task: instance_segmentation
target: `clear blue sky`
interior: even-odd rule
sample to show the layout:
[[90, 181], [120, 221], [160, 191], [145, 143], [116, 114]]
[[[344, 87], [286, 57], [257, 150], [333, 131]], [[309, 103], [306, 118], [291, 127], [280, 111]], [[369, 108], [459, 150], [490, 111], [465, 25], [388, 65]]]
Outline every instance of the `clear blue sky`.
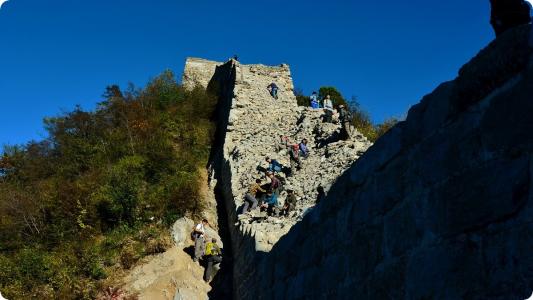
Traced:
[[346, 97], [357, 96], [376, 123], [389, 116], [400, 116], [440, 83], [454, 78], [459, 68], [493, 38], [489, 22], [489, 0], [395, 0], [370, 1], [348, 0], [247, 1], [115, 0], [9, 0], [0, 10], [0, 98], [2, 122], [0, 128], [0, 145], [20, 143], [45, 137], [41, 119], [72, 109], [77, 103], [90, 110], [99, 101], [106, 85], [116, 83], [125, 88], [128, 82], [141, 86], [165, 69], [171, 69], [180, 77], [186, 56], [194, 56], [223, 61], [237, 53], [243, 63], [290, 64], [296, 86], [308, 93], [320, 86], [331, 85], [338, 87]]

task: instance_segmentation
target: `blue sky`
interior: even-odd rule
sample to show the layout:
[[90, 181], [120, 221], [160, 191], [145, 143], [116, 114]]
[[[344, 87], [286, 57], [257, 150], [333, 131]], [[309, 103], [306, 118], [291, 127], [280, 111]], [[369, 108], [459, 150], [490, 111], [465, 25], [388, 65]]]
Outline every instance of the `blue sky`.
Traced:
[[72, 109], [77, 103], [89, 110], [99, 101], [106, 85], [117, 83], [125, 88], [129, 81], [142, 87], [150, 78], [169, 68], [180, 77], [186, 57], [192, 56], [222, 61], [237, 53], [243, 63], [290, 64], [296, 86], [308, 93], [322, 85], [337, 86], [346, 97], [356, 96], [377, 123], [389, 116], [400, 116], [440, 83], [455, 78], [458, 69], [494, 37], [489, 22], [490, 7], [488, 0], [443, 0], [375, 1], [341, 0], [254, 1], [106, 0], [81, 1], [77, 0], [10, 0], [0, 8], [0, 99], [2, 120], [0, 128], [0, 144], [12, 144], [45, 137], [41, 120], [46, 116], [53, 116]]

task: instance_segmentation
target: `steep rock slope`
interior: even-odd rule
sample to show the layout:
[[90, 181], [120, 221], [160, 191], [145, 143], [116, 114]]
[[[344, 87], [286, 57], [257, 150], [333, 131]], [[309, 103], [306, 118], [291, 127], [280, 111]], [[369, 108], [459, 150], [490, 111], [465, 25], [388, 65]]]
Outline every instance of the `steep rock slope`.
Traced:
[[443, 84], [411, 109], [406, 120], [394, 128], [365, 153], [332, 187], [327, 198], [277, 243], [255, 268], [253, 275], [257, 279], [235, 284], [237, 298], [250, 299], [527, 299], [533, 289], [533, 50], [528, 44], [529, 25], [504, 33], [462, 68], [457, 79]]
[[[290, 71], [287, 65], [276, 67], [260, 65], [243, 65], [233, 59], [226, 63], [219, 63], [190, 58], [186, 64], [183, 80], [188, 87], [198, 84], [220, 95], [218, 131], [211, 162], [214, 173], [212, 184], [217, 186], [221, 199], [225, 204], [233, 251], [235, 283], [247, 279], [264, 254], [315, 204], [318, 185], [328, 188], [371, 144], [355, 130], [350, 140], [344, 141], [338, 139], [340, 128], [339, 124], [326, 124], [321, 122], [322, 110], [314, 110], [297, 106]], [[288, 136], [292, 143], [297, 143], [306, 138], [312, 151], [310, 157], [302, 161], [302, 169], [286, 180], [285, 188], [295, 190], [298, 200], [296, 211], [288, 217], [271, 217], [255, 212], [253, 216], [237, 216], [248, 186], [258, 178], [268, 181], [257, 167], [266, 167], [265, 157], [268, 156], [279, 160], [283, 164], [289, 167], [288, 154], [285, 148], [279, 146], [280, 135]], [[279, 86], [279, 99], [272, 98], [266, 88], [273, 81]], [[282, 204], [287, 194], [282, 191], [279, 199]]]

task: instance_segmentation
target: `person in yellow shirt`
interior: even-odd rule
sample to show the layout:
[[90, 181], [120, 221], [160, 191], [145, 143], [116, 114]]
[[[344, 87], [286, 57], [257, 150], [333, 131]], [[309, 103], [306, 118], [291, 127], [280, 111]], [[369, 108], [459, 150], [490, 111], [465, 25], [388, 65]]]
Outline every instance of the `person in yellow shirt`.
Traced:
[[204, 258], [207, 262], [207, 265], [204, 277], [205, 282], [210, 282], [212, 278], [213, 274], [213, 267], [214, 265], [222, 262], [222, 252], [220, 248], [217, 244], [217, 241], [214, 237], [211, 242], [207, 243]]

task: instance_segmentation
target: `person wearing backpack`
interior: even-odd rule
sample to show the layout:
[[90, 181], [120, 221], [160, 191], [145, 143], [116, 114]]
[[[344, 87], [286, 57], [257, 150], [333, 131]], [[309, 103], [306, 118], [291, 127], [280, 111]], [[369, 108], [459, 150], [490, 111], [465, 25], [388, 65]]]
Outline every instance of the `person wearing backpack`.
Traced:
[[213, 273], [213, 267], [214, 265], [222, 262], [222, 251], [218, 245], [217, 246], [217, 241], [214, 237], [209, 244], [207, 243], [204, 257], [207, 262], [207, 266], [205, 271], [204, 280], [207, 282], [211, 281]]
[[[246, 212], [256, 209], [258, 202], [257, 197], [256, 199], [257, 192], [261, 192], [266, 193], [266, 190], [263, 189], [260, 184], [261, 183], [261, 179], [256, 179], [255, 183], [254, 183], [250, 186], [248, 191], [245, 195], [245, 202], [243, 208], [242, 213], [248, 213]], [[251, 206], [250, 210], [249, 210], [250, 204]]]
[[295, 170], [300, 170], [301, 168], [301, 163], [299, 155], [299, 150], [300, 152], [299, 145], [297, 144], [293, 144], [290, 149], [289, 152], [290, 163], [291, 169], [291, 175], [293, 174]]
[[342, 126], [341, 131], [341, 138], [345, 140], [346, 140], [350, 139], [351, 133], [351, 127], [352, 117], [350, 112], [346, 109], [344, 105], [339, 105], [339, 119], [341, 123]]
[[195, 242], [195, 249], [193, 261], [196, 262], [204, 255], [205, 245], [205, 227], [209, 225], [207, 219], [203, 219], [200, 223], [195, 226], [192, 233], [193, 238]]

